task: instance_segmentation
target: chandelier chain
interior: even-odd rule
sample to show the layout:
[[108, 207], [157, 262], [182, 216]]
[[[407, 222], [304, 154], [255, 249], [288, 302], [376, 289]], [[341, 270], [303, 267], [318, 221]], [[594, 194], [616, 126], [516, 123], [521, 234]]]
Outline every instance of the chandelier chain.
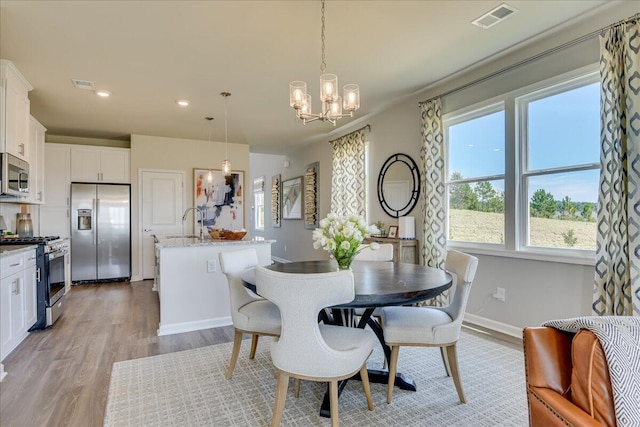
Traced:
[[326, 1], [322, 0], [321, 5], [321, 47], [321, 74], [324, 74], [326, 68], [325, 57], [325, 2]]

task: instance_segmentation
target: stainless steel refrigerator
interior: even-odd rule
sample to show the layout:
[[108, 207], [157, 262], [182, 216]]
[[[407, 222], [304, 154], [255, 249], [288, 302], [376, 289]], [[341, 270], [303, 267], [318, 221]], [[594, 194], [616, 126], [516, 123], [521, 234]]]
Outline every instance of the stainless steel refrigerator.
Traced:
[[105, 184], [71, 183], [71, 276], [72, 282], [82, 282], [107, 281], [119, 279], [131, 279], [131, 241], [130, 212], [130, 184]]

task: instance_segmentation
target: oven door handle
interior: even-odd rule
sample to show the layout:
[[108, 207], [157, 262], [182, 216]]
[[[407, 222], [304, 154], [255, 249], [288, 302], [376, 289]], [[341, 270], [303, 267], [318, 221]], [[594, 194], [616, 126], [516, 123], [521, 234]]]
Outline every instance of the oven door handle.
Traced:
[[64, 250], [59, 250], [49, 253], [49, 260], [58, 259], [56, 258], [63, 257], [66, 253], [66, 251]]

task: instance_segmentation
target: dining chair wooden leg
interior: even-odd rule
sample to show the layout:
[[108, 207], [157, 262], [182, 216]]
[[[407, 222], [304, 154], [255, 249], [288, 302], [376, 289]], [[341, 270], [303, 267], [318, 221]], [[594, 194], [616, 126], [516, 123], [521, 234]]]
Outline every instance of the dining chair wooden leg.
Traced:
[[299, 397], [300, 385], [300, 381], [302, 381], [298, 378], [295, 378], [294, 385], [294, 395], [297, 399]]
[[395, 384], [395, 378], [397, 369], [397, 365], [399, 352], [399, 346], [392, 346], [390, 362], [389, 363], [389, 374], [387, 392], [387, 403], [390, 404], [392, 399], [392, 395]]
[[258, 343], [259, 337], [259, 335], [257, 334], [252, 334], [251, 350], [250, 351], [249, 359], [254, 359]]
[[455, 343], [446, 347], [447, 351], [448, 359], [451, 370], [452, 375], [457, 392], [462, 403], [466, 403], [466, 398], [463, 390], [460, 376], [459, 372], [456, 343]]
[[234, 338], [234, 342], [231, 357], [230, 364], [225, 375], [226, 380], [230, 379], [233, 373], [240, 349], [241, 346], [243, 333], [237, 330], [235, 330]]
[[284, 410], [286, 397], [288, 386], [289, 379], [289, 375], [283, 372], [278, 370], [277, 374], [276, 393], [271, 423], [271, 427], [276, 427], [280, 426], [281, 421]]
[[440, 347], [440, 350], [442, 359], [445, 369], [446, 373], [448, 377], [451, 377], [451, 369], [449, 364], [447, 355], [447, 351], [445, 347]]
[[338, 398], [338, 384], [337, 380], [332, 380], [330, 383], [330, 405], [331, 423], [332, 427], [339, 427], [339, 421]]
[[360, 375], [363, 386], [364, 392], [366, 397], [368, 408], [372, 412], [374, 408], [372, 399], [370, 386], [366, 364], [366, 361], [360, 371]]

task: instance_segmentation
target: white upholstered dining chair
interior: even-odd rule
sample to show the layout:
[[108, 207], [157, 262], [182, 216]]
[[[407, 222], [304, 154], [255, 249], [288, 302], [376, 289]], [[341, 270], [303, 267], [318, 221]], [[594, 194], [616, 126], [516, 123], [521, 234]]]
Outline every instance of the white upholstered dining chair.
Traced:
[[225, 374], [226, 379], [231, 379], [240, 350], [243, 334], [246, 333], [252, 336], [251, 348], [249, 358], [254, 359], [259, 335], [274, 336], [279, 336], [281, 323], [279, 310], [273, 303], [250, 292], [244, 287], [241, 277], [242, 272], [248, 268], [257, 266], [258, 262], [256, 250], [252, 248], [235, 251], [219, 252], [219, 259], [222, 272], [226, 275], [229, 288], [231, 316], [235, 332], [232, 354], [229, 366]]
[[338, 406], [338, 381], [348, 378], [359, 372], [361, 377], [369, 410], [373, 410], [366, 363], [376, 341], [375, 335], [370, 330], [322, 324], [318, 324], [318, 314], [323, 308], [352, 301], [355, 296], [353, 275], [351, 271], [343, 271], [309, 274], [296, 274], [277, 272], [258, 266], [255, 270], [256, 287], [259, 294], [272, 301], [279, 307], [282, 318], [281, 336], [271, 344], [271, 357], [277, 372], [276, 394], [271, 426], [279, 426], [283, 415], [289, 378], [323, 382], [329, 382], [332, 427], [339, 425]]
[[386, 344], [392, 347], [389, 370], [389, 380], [387, 392], [387, 403], [391, 403], [400, 346], [413, 346], [440, 347], [447, 374], [452, 376], [460, 401], [466, 404], [466, 399], [459, 374], [456, 344], [458, 340], [469, 293], [478, 265], [478, 258], [457, 251], [451, 250], [447, 253], [445, 265], [447, 271], [454, 274], [453, 300], [447, 307], [383, 307], [382, 322], [382, 327]]
[[378, 249], [374, 250], [369, 247], [364, 248], [355, 256], [354, 260], [359, 261], [393, 261], [393, 244], [387, 243], [383, 243], [385, 244], [380, 244]]
[[[393, 261], [393, 244], [386, 243], [384, 244], [380, 244], [378, 249], [374, 250], [369, 247], [363, 249], [355, 256], [354, 261], [373, 261], [386, 262]], [[379, 318], [382, 314], [381, 308], [375, 308], [372, 315]], [[355, 314], [359, 316], [363, 315], [365, 309], [359, 308], [355, 310]]]

